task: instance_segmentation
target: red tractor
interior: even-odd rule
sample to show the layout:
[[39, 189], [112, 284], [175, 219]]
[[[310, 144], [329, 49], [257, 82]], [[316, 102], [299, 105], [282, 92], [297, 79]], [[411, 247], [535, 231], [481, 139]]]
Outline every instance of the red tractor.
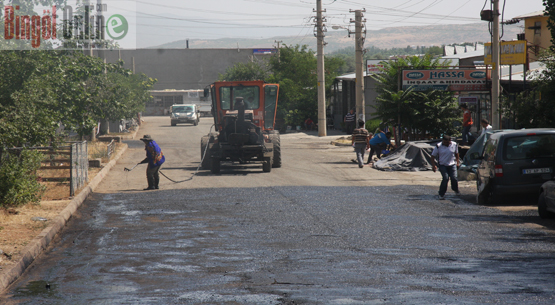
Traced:
[[274, 130], [279, 88], [279, 84], [268, 84], [261, 81], [234, 81], [232, 82], [216, 82], [210, 85], [209, 89], [212, 97], [212, 111], [216, 132], [201, 138], [201, 146], [202, 167], [210, 170], [214, 173], [220, 173], [220, 162], [238, 162], [242, 164], [257, 162], [262, 162], [263, 172], [270, 172], [272, 167], [281, 167], [280, 133]]

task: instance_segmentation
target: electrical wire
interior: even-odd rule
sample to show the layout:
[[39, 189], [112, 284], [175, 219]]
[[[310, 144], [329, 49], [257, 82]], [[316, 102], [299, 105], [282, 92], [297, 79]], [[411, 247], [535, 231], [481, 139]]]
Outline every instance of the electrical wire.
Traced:
[[504, 35], [504, 16], [506, 0], [504, 0], [503, 5], [501, 17], [501, 34], [499, 38], [500, 40]]

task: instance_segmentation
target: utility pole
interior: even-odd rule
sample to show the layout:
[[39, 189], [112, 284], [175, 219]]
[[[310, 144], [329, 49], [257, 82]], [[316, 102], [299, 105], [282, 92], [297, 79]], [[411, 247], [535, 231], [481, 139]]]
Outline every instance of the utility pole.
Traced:
[[280, 43], [284, 42], [282, 40], [278, 41], [276, 40], [273, 42], [277, 43], [277, 49], [278, 63], [280, 63]]
[[363, 47], [365, 38], [363, 36], [363, 21], [362, 19], [364, 10], [355, 10], [355, 20], [350, 21], [355, 23], [355, 71], [356, 75], [355, 88], [355, 92], [356, 110], [357, 118], [365, 121], [364, 85], [363, 64]]
[[321, 0], [317, 0], [317, 7], [316, 11], [317, 15], [316, 20], [317, 53], [317, 82], [318, 104], [318, 136], [322, 137], [327, 135], [326, 116], [325, 93], [325, 85], [324, 62], [324, 28], [322, 13], [323, 13]]
[[493, 14], [492, 37], [492, 69], [491, 73], [492, 81], [492, 97], [491, 95], [492, 103], [492, 125], [493, 129], [500, 129], [499, 97], [500, 95], [500, 60], [499, 37], [499, 0], [491, 0], [493, 7]]

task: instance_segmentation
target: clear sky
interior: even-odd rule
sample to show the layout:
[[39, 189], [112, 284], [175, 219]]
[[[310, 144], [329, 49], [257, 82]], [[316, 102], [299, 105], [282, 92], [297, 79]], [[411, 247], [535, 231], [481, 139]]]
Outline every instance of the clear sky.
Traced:
[[[186, 39], [249, 38], [268, 38], [278, 36], [298, 36], [299, 38], [313, 35], [316, 0], [184, 0], [136, 0], [137, 6], [138, 34], [138, 46], [142, 47], [158, 45], [165, 42]], [[326, 24], [330, 32], [333, 25], [348, 26], [350, 19], [355, 17], [349, 10], [365, 9], [366, 29], [373, 30], [390, 27], [466, 23], [480, 23], [480, 12], [484, 6], [488, 9], [491, 4], [491, 0], [338, 0], [322, 0], [322, 6], [325, 10]], [[543, 10], [542, 0], [500, 0], [500, 11], [504, 8], [504, 18], [509, 19], [522, 14]]]
[[[316, 0], [164, 0], [136, 0], [137, 20], [137, 37], [138, 47], [156, 46], [162, 43], [186, 39], [247, 38], [269, 38], [279, 36], [297, 36], [301, 38], [313, 36]], [[322, 0], [322, 5], [325, 10], [326, 24], [330, 32], [333, 25], [348, 26], [350, 19], [355, 17], [349, 10], [365, 9], [366, 29], [373, 30], [390, 27], [467, 23], [480, 23], [480, 12], [484, 6], [489, 9], [491, 0]], [[500, 8], [506, 20], [522, 14], [543, 10], [542, 0], [500, 0]]]

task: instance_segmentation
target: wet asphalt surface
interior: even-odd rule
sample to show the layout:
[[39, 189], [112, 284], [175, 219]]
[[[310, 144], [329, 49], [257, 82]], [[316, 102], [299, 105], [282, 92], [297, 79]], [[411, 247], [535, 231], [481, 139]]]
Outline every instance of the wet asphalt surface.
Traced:
[[[474, 203], [474, 188], [463, 189], [463, 197], [456, 197], [449, 192], [446, 201], [435, 200], [437, 185], [416, 183], [375, 185], [375, 174], [385, 179], [386, 174], [369, 169], [359, 169], [348, 161], [353, 151], [348, 148], [330, 149], [285, 135], [282, 139], [284, 154], [284, 167], [264, 174], [259, 166], [223, 166], [221, 176], [202, 171], [188, 184], [161, 184], [161, 191], [140, 192], [145, 176], [125, 176], [122, 170], [140, 159], [144, 152], [133, 143], [127, 155], [100, 186], [101, 190], [90, 196], [62, 232], [21, 278], [0, 296], [0, 303], [11, 304], [555, 304], [555, 222], [540, 220], [534, 208], [507, 212]], [[178, 128], [155, 136], [168, 158], [179, 155], [184, 165], [168, 162], [165, 173], [179, 179], [188, 177], [199, 161], [199, 131], [189, 130], [181, 139], [185, 148], [166, 139], [175, 139]], [[158, 122], [154, 119], [145, 130], [155, 135]], [[342, 156], [342, 161], [331, 161], [330, 154]], [[308, 145], [312, 153], [308, 154], [302, 148]], [[509, 205], [522, 204], [513, 200]]]

